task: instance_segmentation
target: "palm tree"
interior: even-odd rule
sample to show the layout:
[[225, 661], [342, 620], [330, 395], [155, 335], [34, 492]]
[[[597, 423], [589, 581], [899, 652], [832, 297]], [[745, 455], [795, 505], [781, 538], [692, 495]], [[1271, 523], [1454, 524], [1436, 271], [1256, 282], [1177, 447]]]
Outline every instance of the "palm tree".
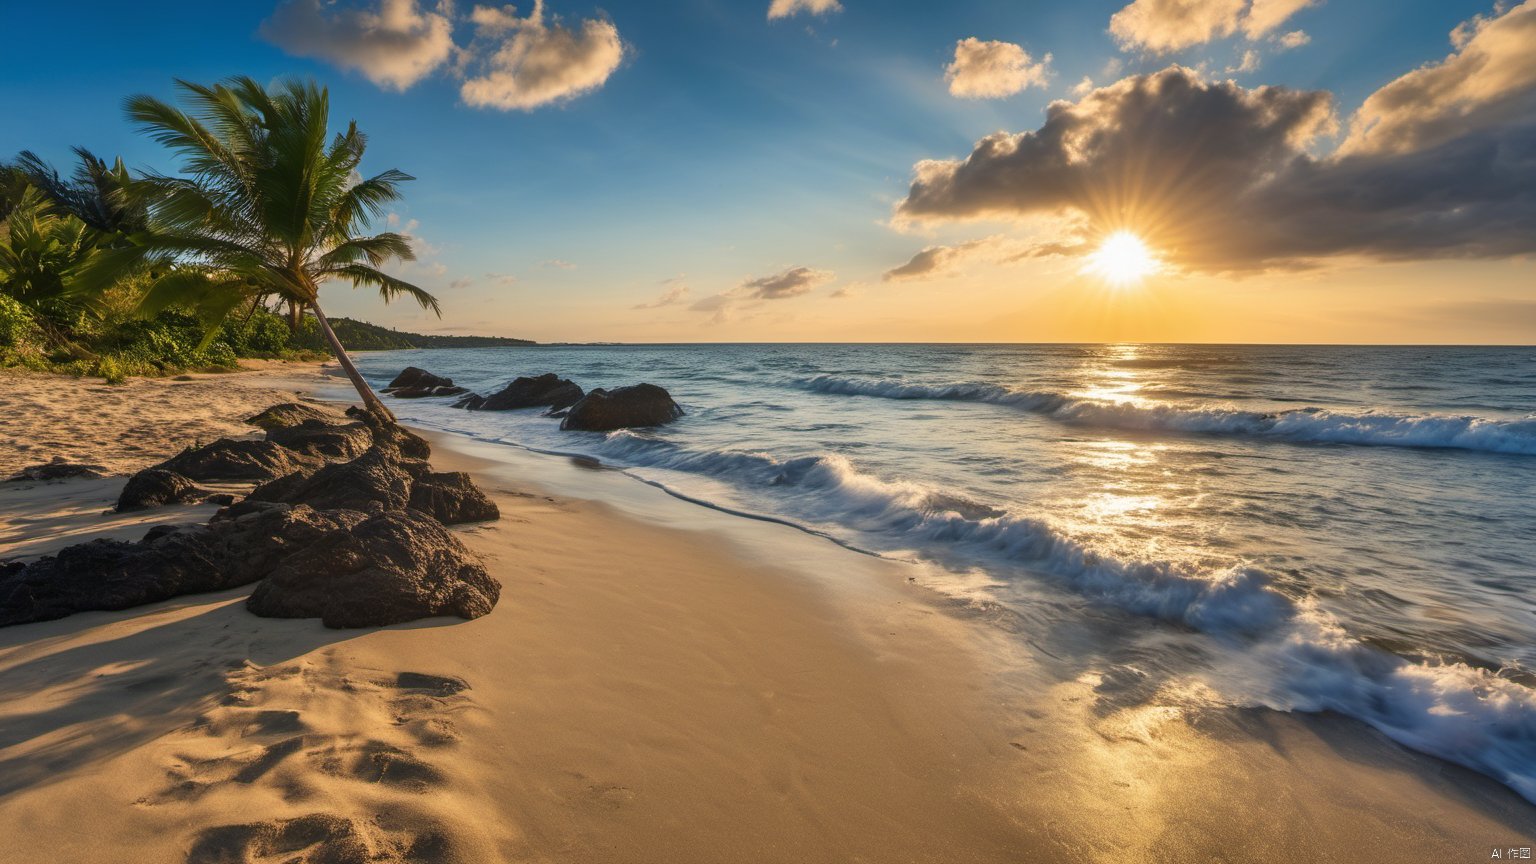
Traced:
[[268, 89], [247, 76], [207, 86], [177, 80], [185, 110], [144, 94], [127, 99], [126, 110], [131, 122], [182, 158], [183, 177], [151, 173], [133, 182], [129, 192], [149, 202], [150, 224], [131, 247], [102, 253], [107, 262], [77, 280], [84, 290], [102, 287], [126, 271], [160, 265], [146, 295], [146, 304], [189, 303], [219, 319], [246, 302], [276, 297], [301, 311], [307, 307], [366, 406], [386, 417], [393, 417], [355, 368], [318, 303], [320, 287], [331, 280], [376, 287], [386, 302], [404, 294], [440, 316], [438, 302], [429, 292], [378, 269], [389, 259], [414, 260], [409, 238], [395, 232], [363, 233], [388, 203], [401, 198], [399, 185], [414, 178], [394, 169], [363, 179], [357, 172], [367, 141], [352, 121], [343, 132], [330, 137], [328, 92], [312, 82], [288, 81]]
[[147, 213], [143, 201], [127, 193], [133, 179], [120, 157], [110, 165], [86, 148], [74, 147], [78, 162], [70, 178], [64, 178], [50, 165], [31, 151], [22, 151], [18, 156], [14, 168], [51, 203], [56, 212], [73, 216], [104, 237], [100, 240], [104, 245], [121, 243], [122, 239], [147, 228]]

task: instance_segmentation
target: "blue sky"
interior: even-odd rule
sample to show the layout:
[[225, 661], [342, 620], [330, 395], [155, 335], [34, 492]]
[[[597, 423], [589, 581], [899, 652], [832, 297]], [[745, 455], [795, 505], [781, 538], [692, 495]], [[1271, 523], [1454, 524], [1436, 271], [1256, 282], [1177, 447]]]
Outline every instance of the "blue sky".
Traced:
[[[424, 243], [425, 259], [401, 272], [442, 296], [447, 311], [441, 323], [342, 289], [332, 291], [334, 312], [407, 327], [527, 335], [542, 339], [722, 339], [915, 338], [954, 339], [1007, 337], [991, 323], [1080, 281], [1075, 266], [1061, 260], [1000, 272], [989, 266], [915, 285], [881, 278], [926, 246], [1029, 233], [959, 219], [906, 228], [889, 224], [920, 160], [962, 158], [988, 132], [1035, 130], [1051, 99], [1078, 100], [1085, 76], [1099, 86], [1182, 63], [1213, 81], [1330, 91], [1343, 121], [1375, 90], [1452, 52], [1451, 29], [1477, 15], [1499, 14], [1487, 2], [1334, 0], [1306, 5], [1261, 39], [1237, 34], [1162, 53], [1139, 50], [1109, 32], [1110, 20], [1127, 2], [1032, 3], [843, 1], [839, 9], [768, 19], [767, 1], [634, 3], [549, 0], [543, 20], [576, 29], [585, 21], [609, 21], [623, 42], [623, 60], [597, 87], [527, 110], [469, 106], [449, 62], [400, 91], [325, 59], [296, 56], [261, 29], [280, 4], [272, 3], [7, 4], [2, 20], [13, 37], [0, 59], [1, 154], [29, 149], [62, 164], [75, 144], [141, 167], [170, 168], [166, 156], [122, 120], [121, 101], [133, 92], [173, 97], [172, 78], [313, 76], [331, 88], [334, 121], [355, 119], [371, 139], [364, 170], [397, 167], [416, 176], [397, 216]], [[1035, 63], [1051, 55], [1044, 83], [1001, 98], [971, 99], [952, 96], [944, 75], [960, 40], [972, 37], [1019, 45]], [[1368, 256], [1322, 268], [1346, 274], [1320, 288], [1316, 266], [1256, 278], [1305, 283], [1295, 296], [1339, 295], [1339, 285], [1422, 282], [1443, 264], [1379, 263]], [[1500, 302], [1517, 300], [1530, 257], [1480, 254], [1466, 265]], [[1199, 306], [1198, 290], [1219, 291], [1224, 277], [1171, 267], [1147, 286], [1177, 305]], [[743, 284], [801, 267], [825, 275], [781, 302], [747, 297]], [[422, 3], [452, 22], [455, 45], [471, 44], [471, 4], [448, 10]], [[1251, 338], [1264, 338], [1284, 303], [1256, 300]], [[318, 14], [377, 7], [379, 0], [326, 4]], [[1277, 37], [1300, 30], [1307, 43], [1284, 49]], [[1343, 131], [1308, 145], [1323, 154], [1335, 147]], [[684, 284], [674, 303], [636, 310]], [[1247, 51], [1256, 52], [1257, 68], [1238, 71]], [[1018, 339], [1049, 339], [1051, 334], [1023, 328]], [[1428, 288], [1415, 302], [1446, 302]], [[1093, 335], [1074, 324], [1061, 338]], [[954, 315], [968, 306], [997, 314]], [[711, 308], [700, 301], [735, 292]]]

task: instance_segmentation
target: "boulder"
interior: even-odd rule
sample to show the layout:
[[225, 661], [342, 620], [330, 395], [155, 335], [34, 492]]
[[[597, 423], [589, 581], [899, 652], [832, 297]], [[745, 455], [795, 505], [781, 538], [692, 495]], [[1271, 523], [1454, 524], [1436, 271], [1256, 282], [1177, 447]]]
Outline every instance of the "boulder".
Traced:
[[421, 368], [412, 366], [405, 369], [400, 373], [384, 388], [384, 392], [391, 392], [397, 389], [406, 388], [431, 388], [443, 386], [454, 386], [451, 379], [435, 375]]
[[100, 465], [67, 462], [61, 457], [55, 456], [50, 462], [24, 467], [16, 474], [8, 478], [6, 482], [47, 481], [77, 478], [98, 479], [106, 476], [107, 469]]
[[244, 512], [202, 525], [156, 526], [139, 543], [101, 539], [69, 547], [27, 564], [14, 563], [0, 567], [0, 626], [57, 619], [79, 611], [122, 609], [188, 594], [227, 589], [253, 582], [268, 575], [280, 561], [334, 532], [343, 532], [367, 518], [365, 514], [340, 510], [321, 513], [310, 508], [268, 504], [248, 506]]
[[517, 377], [502, 390], [487, 397], [469, 410], [495, 411], [542, 407], [558, 410], [572, 406], [584, 396], [583, 389], [568, 379], [562, 379], [551, 372], [534, 377]]
[[238, 439], [219, 439], [211, 444], [200, 447], [189, 447], [179, 454], [152, 467], [174, 472], [195, 481], [230, 480], [244, 480], [265, 481], [291, 474], [301, 469], [318, 467], [319, 460], [296, 452], [273, 442]]
[[354, 406], [347, 409], [346, 415], [364, 423], [371, 431], [375, 445], [397, 451], [404, 459], [423, 460], [430, 458], [431, 453], [430, 446], [424, 438], [406, 429], [391, 419], [379, 416], [368, 410]]
[[246, 423], [268, 431], [295, 426], [312, 419], [332, 423], [340, 422], [339, 414], [310, 404], [289, 402], [272, 406], [253, 416], [245, 419]]
[[469, 393], [453, 403], [450, 407], [460, 409], [477, 410], [486, 401], [484, 397], [474, 393]]
[[664, 388], [646, 383], [607, 391], [600, 388], [593, 390], [571, 407], [559, 426], [563, 430], [607, 431], [624, 428], [662, 425], [683, 416], [683, 411]]
[[461, 472], [428, 472], [412, 479], [408, 507], [427, 514], [446, 524], [498, 520], [500, 515], [498, 507], [473, 482], [469, 474]]
[[453, 396], [469, 392], [467, 388], [456, 386], [439, 386], [435, 387], [402, 388], [387, 392], [396, 398], [420, 398]]
[[352, 526], [330, 531], [283, 560], [252, 592], [246, 607], [258, 616], [288, 618], [319, 617], [325, 626], [336, 628], [380, 626], [446, 614], [471, 619], [489, 613], [499, 599], [500, 585], [439, 522], [413, 510], [378, 514]]
[[116, 512], [126, 512], [153, 508], [175, 503], [185, 503], [205, 500], [215, 493], [199, 487], [189, 479], [172, 471], [150, 467], [134, 474], [125, 485], [115, 506]]
[[362, 422], [343, 423], [334, 418], [327, 419], [309, 418], [297, 424], [272, 429], [267, 432], [266, 439], [294, 451], [305, 455], [328, 460], [350, 460], [359, 457], [373, 445], [373, 438], [370, 428]]
[[401, 469], [394, 454], [386, 448], [375, 447], [349, 462], [327, 464], [317, 470], [301, 470], [259, 486], [248, 496], [247, 501], [307, 505], [320, 510], [341, 509], [368, 512], [399, 510], [406, 506], [410, 497], [411, 477]]

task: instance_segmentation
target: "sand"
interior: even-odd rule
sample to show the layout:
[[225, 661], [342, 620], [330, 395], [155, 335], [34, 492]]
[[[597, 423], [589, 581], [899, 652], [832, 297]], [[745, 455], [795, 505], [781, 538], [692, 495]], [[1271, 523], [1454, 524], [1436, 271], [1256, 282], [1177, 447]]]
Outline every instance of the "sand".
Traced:
[[[327, 630], [315, 622], [259, 619], [243, 611], [244, 589], [0, 630], [0, 861], [540, 862], [1396, 861], [1487, 860], [1491, 847], [1531, 842], [1536, 809], [1486, 778], [1410, 753], [1351, 721], [1250, 711], [1113, 708], [1088, 653], [1054, 659], [992, 623], [987, 610], [945, 600], [920, 587], [921, 567], [864, 556], [786, 526], [746, 520], [678, 501], [622, 475], [519, 451], [432, 435], [438, 470], [470, 470], [503, 510], [502, 521], [458, 530], [505, 588], [495, 612], [472, 622], [437, 619], [375, 630]], [[238, 418], [326, 379], [310, 367], [132, 384], [118, 392], [84, 381], [23, 376], [4, 392], [43, 400], [45, 416], [73, 424], [68, 434], [6, 412], [0, 435], [29, 444], [23, 463], [61, 454], [131, 470], [172, 452], [188, 439], [242, 431]], [[132, 537], [153, 523], [206, 518], [211, 507], [173, 508], [126, 517], [105, 515], [121, 480], [0, 485], [0, 557], [40, 554], [100, 533]], [[178, 424], [175, 436], [151, 432], [156, 416]]]

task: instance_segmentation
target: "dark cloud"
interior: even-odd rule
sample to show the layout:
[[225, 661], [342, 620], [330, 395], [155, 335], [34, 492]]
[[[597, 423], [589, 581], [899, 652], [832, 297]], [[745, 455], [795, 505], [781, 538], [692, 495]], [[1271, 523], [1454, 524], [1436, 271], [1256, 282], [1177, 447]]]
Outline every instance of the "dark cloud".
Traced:
[[801, 266], [785, 270], [779, 273], [746, 281], [741, 286], [745, 291], [745, 296], [757, 299], [781, 299], [807, 293], [816, 287], [835, 278], [833, 273]]
[[[1077, 103], [1053, 102], [1039, 130], [987, 136], [962, 160], [921, 162], [906, 198], [897, 205], [897, 220], [931, 221], [1066, 215], [1081, 219], [1081, 227], [1059, 242], [1083, 244], [1113, 230], [1130, 229], [1144, 236], [1171, 265], [1211, 272], [1306, 266], [1331, 256], [1352, 254], [1387, 260], [1505, 256], [1536, 251], [1536, 87], [1514, 88], [1506, 82], [1528, 72], [1536, 79], [1536, 55], [1518, 35], [1536, 19], [1536, 0], [1530, 0], [1497, 19], [1474, 22], [1471, 33], [1458, 29], [1458, 53], [1397, 80], [1367, 100], [1338, 153], [1320, 159], [1309, 150], [1337, 127], [1330, 93], [1204, 81], [1196, 72], [1177, 66], [1094, 90]], [[1382, 128], [1404, 130], [1411, 147], [1372, 141]], [[1416, 100], [1386, 95], [1409, 86], [1434, 94]], [[1482, 59], [1462, 62], [1472, 51]]]

